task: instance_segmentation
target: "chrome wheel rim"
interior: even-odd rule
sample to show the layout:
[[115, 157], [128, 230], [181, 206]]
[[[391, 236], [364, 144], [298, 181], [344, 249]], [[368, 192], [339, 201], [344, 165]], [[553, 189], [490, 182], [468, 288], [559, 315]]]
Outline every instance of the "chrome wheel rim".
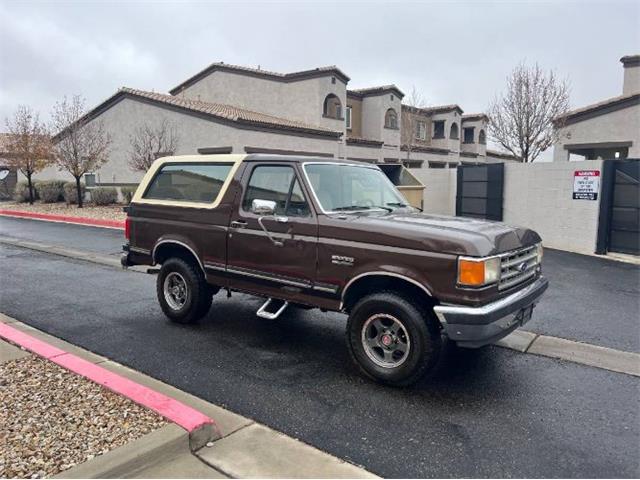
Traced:
[[410, 339], [406, 329], [402, 323], [396, 317], [386, 314], [375, 314], [367, 319], [363, 326], [362, 331], [361, 338], [363, 349], [370, 360], [380, 367], [389, 368], [395, 368], [403, 364], [408, 357], [411, 348]]
[[172, 310], [179, 310], [186, 304], [188, 297], [188, 289], [187, 284], [183, 276], [176, 272], [171, 272], [166, 277], [164, 281], [163, 289], [165, 300]]

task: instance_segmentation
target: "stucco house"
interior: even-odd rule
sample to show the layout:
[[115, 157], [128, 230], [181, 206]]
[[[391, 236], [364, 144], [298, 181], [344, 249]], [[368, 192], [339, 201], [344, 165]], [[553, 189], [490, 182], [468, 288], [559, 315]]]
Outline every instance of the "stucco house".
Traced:
[[640, 54], [621, 57], [624, 74], [622, 94], [569, 112], [554, 121], [560, 137], [554, 146], [554, 161], [611, 159], [616, 158], [640, 158]]
[[[403, 163], [412, 168], [436, 168], [461, 164], [514, 159], [509, 156], [493, 155], [486, 150], [486, 115], [464, 115], [460, 106], [452, 105], [413, 110], [402, 105], [403, 93], [396, 85], [390, 85], [354, 90], [347, 89], [350, 78], [335, 65], [290, 73], [280, 73], [217, 62], [208, 66], [165, 93], [150, 92], [124, 87], [87, 113], [89, 121], [101, 121], [112, 137], [109, 160], [97, 171], [86, 176], [87, 185], [121, 186], [139, 183], [143, 173], [132, 170], [128, 164], [131, 135], [139, 125], [159, 123], [165, 119], [176, 126], [179, 139], [177, 150], [166, 154], [221, 153], [270, 153], [299, 154], [352, 159], [377, 163]], [[421, 118], [420, 129], [415, 135], [403, 136], [402, 119], [408, 112]], [[63, 178], [65, 174], [49, 167], [38, 178]], [[407, 149], [407, 142], [412, 142], [416, 148]]]

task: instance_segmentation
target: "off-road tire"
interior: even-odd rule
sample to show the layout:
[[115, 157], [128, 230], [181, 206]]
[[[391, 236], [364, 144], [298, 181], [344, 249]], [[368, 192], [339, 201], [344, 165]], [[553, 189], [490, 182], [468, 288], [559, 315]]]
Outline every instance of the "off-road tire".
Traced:
[[[442, 346], [442, 340], [438, 321], [429, 306], [422, 302], [416, 302], [395, 291], [384, 291], [361, 298], [352, 309], [347, 322], [347, 343], [351, 357], [362, 373], [369, 378], [388, 385], [402, 387], [414, 383], [437, 366]], [[379, 314], [392, 316], [399, 321], [409, 338], [410, 347], [402, 364], [396, 367], [382, 366], [375, 363], [365, 351], [366, 347], [363, 338], [363, 328], [369, 319]]]
[[[163, 263], [157, 278], [156, 288], [158, 300], [165, 315], [172, 321], [177, 323], [186, 324], [195, 323], [209, 312], [212, 302], [212, 298], [214, 290], [208, 284], [201, 269], [196, 265], [181, 258], [174, 257], [167, 260]], [[180, 276], [184, 281], [186, 285], [186, 299], [183, 305], [177, 309], [170, 305], [165, 295], [165, 281], [168, 276], [174, 272]]]

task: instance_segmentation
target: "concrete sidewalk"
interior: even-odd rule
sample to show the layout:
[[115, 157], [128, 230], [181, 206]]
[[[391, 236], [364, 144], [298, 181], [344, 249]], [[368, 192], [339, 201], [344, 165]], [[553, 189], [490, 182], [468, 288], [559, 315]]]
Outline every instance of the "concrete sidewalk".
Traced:
[[[30, 336], [110, 371], [178, 401], [212, 418], [218, 426], [220, 436], [213, 438], [203, 447], [191, 452], [189, 433], [178, 425], [171, 423], [132, 442], [58, 474], [55, 478], [177, 478], [277, 477], [284, 478], [378, 478], [362, 468], [346, 462], [297, 440], [215, 405], [112, 361], [47, 334], [0, 313], [1, 322]], [[0, 363], [18, 359], [31, 355], [23, 349], [0, 339]]]

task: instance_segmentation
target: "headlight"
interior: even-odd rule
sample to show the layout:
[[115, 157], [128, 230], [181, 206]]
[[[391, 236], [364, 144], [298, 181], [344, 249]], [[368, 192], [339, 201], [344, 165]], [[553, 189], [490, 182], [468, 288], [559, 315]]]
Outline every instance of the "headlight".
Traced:
[[477, 287], [487, 285], [499, 281], [501, 270], [501, 262], [499, 257], [481, 259], [469, 257], [459, 257], [458, 264], [458, 285]]
[[542, 262], [543, 256], [543, 248], [542, 243], [540, 243], [536, 245], [536, 248], [537, 262], [539, 266]]

